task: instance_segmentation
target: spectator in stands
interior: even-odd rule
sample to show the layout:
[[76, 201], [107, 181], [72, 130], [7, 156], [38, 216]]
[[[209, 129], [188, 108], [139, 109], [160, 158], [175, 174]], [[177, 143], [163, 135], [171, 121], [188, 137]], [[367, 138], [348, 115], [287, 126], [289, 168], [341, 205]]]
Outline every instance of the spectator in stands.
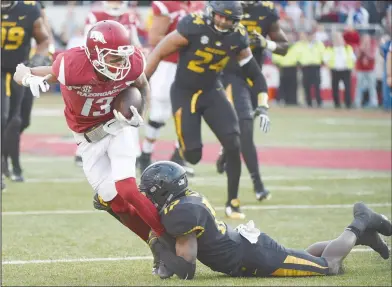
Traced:
[[303, 14], [303, 13], [297, 1], [288, 1], [288, 3], [284, 9], [287, 16], [287, 19], [297, 30], [300, 24], [300, 20]]
[[357, 52], [356, 71], [357, 79], [356, 83], [355, 102], [354, 102], [356, 107], [359, 108], [362, 106], [363, 98], [363, 94], [366, 89], [369, 93], [369, 102], [368, 107], [373, 108], [378, 107], [378, 103], [376, 87], [376, 74], [374, 73], [375, 67], [375, 61], [376, 47], [372, 43], [371, 36], [367, 34], [362, 36], [361, 40], [361, 44]]
[[331, 71], [333, 97], [335, 108], [340, 108], [339, 84], [342, 80], [345, 88], [344, 95], [346, 108], [351, 108], [352, 101], [351, 100], [351, 72], [353, 68], [356, 57], [353, 50], [351, 46], [345, 43], [342, 34], [339, 32], [334, 32], [332, 40], [333, 46], [326, 49], [324, 56], [324, 61], [327, 65]]
[[355, 52], [358, 48], [360, 43], [360, 35], [358, 31], [354, 29], [352, 25], [347, 25], [344, 29], [343, 36], [345, 43], [351, 46]]
[[70, 37], [66, 46], [66, 50], [76, 47], [85, 45], [84, 28], [83, 26], [78, 26]]
[[334, 22], [338, 22], [338, 16], [336, 10], [337, 10], [335, 4], [336, 1], [315, 1], [315, 18], [318, 22], [323, 23]]
[[301, 34], [303, 38], [301, 40], [301, 52], [299, 55], [298, 61], [302, 68], [302, 81], [305, 92], [306, 102], [308, 107], [312, 107], [312, 87], [314, 88], [316, 101], [318, 107], [322, 107], [322, 102], [320, 90], [321, 79], [320, 72], [325, 47], [323, 43], [316, 40], [315, 35], [315, 30], [313, 30], [307, 34]]
[[321, 24], [316, 23], [318, 22], [314, 22], [313, 25], [314, 25], [315, 33], [315, 37], [316, 41], [324, 42], [323, 43], [325, 46], [328, 41], [329, 41], [329, 36], [325, 31], [324, 26]]
[[355, 6], [350, 7], [346, 22], [346, 23], [350, 25], [352, 24], [357, 25], [361, 25], [365, 26], [369, 24], [369, 14], [367, 10], [362, 6], [361, 1], [351, 1], [356, 4], [353, 5]]

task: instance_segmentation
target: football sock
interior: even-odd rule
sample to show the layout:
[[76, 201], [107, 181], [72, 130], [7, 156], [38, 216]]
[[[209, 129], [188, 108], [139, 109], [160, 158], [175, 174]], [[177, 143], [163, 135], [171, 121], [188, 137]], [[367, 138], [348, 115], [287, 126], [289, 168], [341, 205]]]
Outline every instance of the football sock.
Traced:
[[[113, 211], [120, 219], [122, 223], [141, 238], [147, 242], [149, 234], [150, 228], [140, 217], [137, 213], [134, 207], [132, 207], [129, 203], [125, 202], [123, 198], [119, 195], [115, 195], [117, 196], [110, 202], [111, 207]], [[115, 217], [117, 216], [112, 215]]]
[[160, 221], [158, 211], [151, 201], [140, 192], [137, 187], [135, 178], [129, 178], [122, 180], [118, 181], [115, 183], [118, 194], [127, 202], [133, 206], [138, 214], [153, 230], [157, 236], [161, 236], [165, 231], [163, 226]]
[[160, 133], [160, 128], [164, 126], [164, 123], [160, 123], [150, 120], [149, 120], [146, 126], [145, 131], [145, 138], [143, 141], [142, 149], [143, 153], [147, 154], [151, 154], [153, 151], [155, 142], [158, 137]]
[[240, 127], [241, 135], [240, 133], [241, 147], [241, 152], [246, 165], [252, 180], [254, 187], [255, 191], [260, 191], [264, 190], [264, 186], [261, 180], [260, 171], [259, 173], [258, 157], [256, 149], [253, 138], [253, 119], [245, 119], [240, 121]]
[[237, 148], [239, 149], [230, 149], [232, 150], [225, 149], [226, 159], [226, 167], [228, 195], [228, 200], [227, 204], [229, 204], [230, 203], [232, 199], [234, 199], [238, 198], [238, 191], [241, 172], [241, 161], [239, 147]]
[[349, 230], [345, 230], [338, 238], [331, 241], [329, 243], [325, 248], [321, 255], [321, 256], [329, 261], [335, 261], [333, 260], [341, 261], [346, 257], [355, 245], [357, 238], [356, 234], [352, 232]]

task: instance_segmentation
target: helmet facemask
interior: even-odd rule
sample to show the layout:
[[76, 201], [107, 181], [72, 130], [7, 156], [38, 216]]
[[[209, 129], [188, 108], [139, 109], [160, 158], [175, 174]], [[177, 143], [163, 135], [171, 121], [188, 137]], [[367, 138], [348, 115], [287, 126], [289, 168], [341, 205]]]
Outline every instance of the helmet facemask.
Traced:
[[[95, 59], [91, 59], [92, 64], [96, 70], [108, 78], [115, 81], [119, 81], [124, 79], [131, 70], [131, 64], [129, 58], [135, 51], [134, 46], [129, 45], [125, 46], [119, 46], [117, 50], [106, 48], [100, 49], [95, 45]], [[115, 61], [121, 63], [119, 64], [110, 63], [112, 57], [116, 58], [120, 57], [121, 59], [119, 61]], [[86, 52], [90, 59], [89, 52], [86, 48]]]

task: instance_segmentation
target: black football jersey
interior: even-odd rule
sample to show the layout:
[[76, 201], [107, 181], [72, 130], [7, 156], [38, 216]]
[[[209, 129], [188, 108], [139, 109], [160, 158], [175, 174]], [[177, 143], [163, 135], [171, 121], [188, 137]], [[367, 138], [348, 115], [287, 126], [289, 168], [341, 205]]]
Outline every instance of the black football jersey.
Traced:
[[[254, 30], [265, 37], [268, 35], [271, 25], [275, 22], [279, 20], [279, 16], [277, 11], [274, 7], [273, 1], [260, 1], [252, 5], [246, 6], [242, 9], [244, 9], [244, 14], [243, 18], [240, 23], [244, 26], [249, 34], [249, 37], [252, 38], [252, 34], [251, 34]], [[262, 66], [263, 60], [263, 48], [251, 46], [252, 52], [257, 62]], [[232, 72], [241, 73], [241, 69], [236, 61], [230, 61], [225, 72]]]
[[2, 13], [1, 18], [2, 37], [1, 44], [1, 65], [2, 69], [11, 70], [15, 70], [16, 66], [28, 59], [31, 46], [31, 39], [33, 36], [33, 29], [34, 23], [40, 16], [40, 5], [35, 1], [18, 1], [16, 5], [10, 9]]
[[188, 234], [195, 231], [197, 235], [198, 249], [197, 257], [199, 261], [212, 269], [212, 270], [228, 274], [232, 271], [238, 269], [241, 263], [242, 253], [242, 240], [240, 235], [230, 227], [215, 217], [215, 212], [207, 199], [198, 193], [193, 191], [188, 191], [186, 195], [172, 202], [161, 214], [161, 221], [169, 235], [176, 237]]
[[203, 14], [192, 13], [180, 20], [177, 26], [177, 31], [189, 41], [189, 45], [183, 48], [179, 52], [179, 60], [176, 73], [175, 83], [180, 86], [191, 90], [208, 89], [212, 88], [217, 80], [219, 73], [224, 69], [230, 58], [235, 59], [237, 54], [242, 50], [249, 47], [249, 40], [248, 35], [245, 29], [242, 25], [238, 25], [234, 32], [228, 33], [220, 33], [213, 29], [210, 22], [211, 20]]

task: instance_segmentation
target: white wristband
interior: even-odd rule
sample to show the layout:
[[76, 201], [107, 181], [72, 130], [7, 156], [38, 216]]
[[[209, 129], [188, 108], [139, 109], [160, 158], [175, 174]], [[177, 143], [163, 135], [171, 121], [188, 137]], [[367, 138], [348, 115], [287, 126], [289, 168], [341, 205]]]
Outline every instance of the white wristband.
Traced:
[[30, 86], [30, 82], [29, 84], [28, 79], [32, 77], [33, 75], [29, 73], [25, 75], [22, 79], [22, 85], [26, 87], [29, 87]]
[[268, 40], [266, 40], [267, 43], [266, 48], [271, 51], [272, 51], [272, 52], [276, 50], [277, 46], [276, 42]]

